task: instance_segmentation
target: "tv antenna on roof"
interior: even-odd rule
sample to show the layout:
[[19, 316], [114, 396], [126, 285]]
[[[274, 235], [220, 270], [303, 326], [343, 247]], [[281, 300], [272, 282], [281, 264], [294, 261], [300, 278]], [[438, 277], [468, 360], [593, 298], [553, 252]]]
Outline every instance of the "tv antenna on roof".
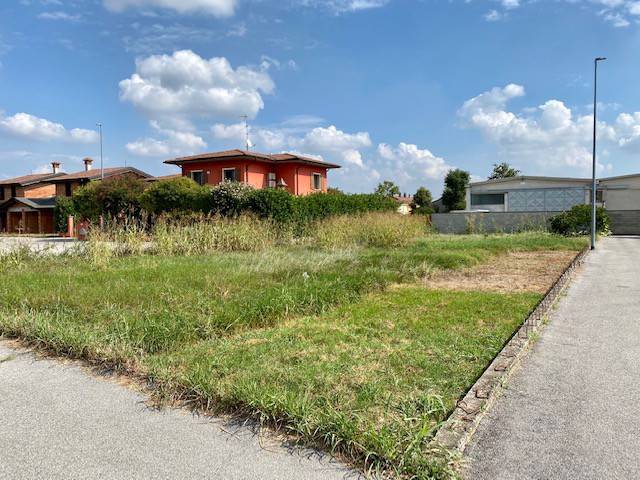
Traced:
[[242, 118], [244, 122], [245, 132], [245, 151], [249, 151], [251, 147], [250, 136], [250, 131], [248, 121], [248, 116], [246, 115], [241, 115], [241, 119]]

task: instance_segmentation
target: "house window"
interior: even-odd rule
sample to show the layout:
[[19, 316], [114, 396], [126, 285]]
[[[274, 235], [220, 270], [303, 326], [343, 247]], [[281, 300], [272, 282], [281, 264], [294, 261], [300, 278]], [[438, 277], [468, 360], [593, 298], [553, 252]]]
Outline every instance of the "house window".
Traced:
[[276, 179], [276, 173], [274, 172], [272, 172], [268, 174], [268, 187], [271, 188], [275, 188], [277, 184]]
[[223, 182], [233, 182], [237, 180], [236, 175], [236, 169], [234, 168], [223, 168], [222, 171], [222, 178]]
[[5, 190], [3, 186], [0, 186], [0, 201], [6, 200], [5, 199]]
[[317, 173], [313, 173], [312, 180], [312, 188], [315, 190], [321, 190], [322, 188], [322, 175]]
[[471, 194], [471, 204], [475, 206], [492, 205], [504, 205], [504, 193], [497, 194]]
[[203, 171], [199, 170], [197, 171], [191, 171], [189, 174], [190, 178], [194, 181], [200, 185], [204, 185], [204, 176]]
[[72, 196], [72, 191], [71, 184], [72, 183], [68, 182], [64, 184], [65, 186], [65, 196], [69, 197]]
[[11, 185], [11, 197], [17, 197], [17, 194], [16, 185]]

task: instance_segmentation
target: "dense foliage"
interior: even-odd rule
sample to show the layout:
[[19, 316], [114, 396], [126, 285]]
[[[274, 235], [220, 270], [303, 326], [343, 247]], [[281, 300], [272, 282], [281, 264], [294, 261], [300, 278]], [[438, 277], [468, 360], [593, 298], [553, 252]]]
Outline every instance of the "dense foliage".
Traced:
[[191, 179], [186, 177], [173, 178], [175, 179], [161, 180], [153, 183], [140, 195], [140, 204], [146, 211], [152, 214], [158, 214], [170, 212], [207, 211], [210, 193], [209, 189], [199, 185]]
[[75, 191], [73, 195], [73, 202], [77, 215], [83, 219], [96, 220], [101, 215], [116, 217], [125, 216], [138, 216], [141, 209], [140, 200], [146, 184], [140, 179], [132, 177], [116, 177], [97, 182], [91, 182]]
[[76, 212], [73, 199], [69, 197], [59, 196], [56, 199], [56, 203], [54, 211], [54, 226], [56, 232], [67, 232], [67, 225], [68, 217], [76, 215]]
[[374, 192], [375, 194], [390, 197], [399, 196], [401, 193], [399, 187], [394, 183], [390, 181], [386, 180], [379, 184], [376, 188]]
[[522, 172], [512, 167], [506, 162], [501, 162], [503, 163], [493, 165], [493, 169], [489, 177], [490, 180], [494, 179], [509, 178], [518, 176]]
[[[564, 235], [582, 235], [587, 234], [591, 231], [592, 213], [592, 205], [576, 205], [569, 210], [559, 214], [551, 218], [550, 223], [552, 232]], [[610, 233], [610, 219], [605, 209], [599, 206], [596, 213], [596, 229], [598, 233], [605, 234]]]
[[427, 215], [433, 213], [432, 198], [432, 194], [428, 189], [424, 187], [420, 187], [416, 192], [413, 198], [413, 201], [411, 205], [412, 209], [412, 213], [417, 214], [425, 214]]
[[445, 187], [442, 196], [442, 204], [450, 210], [464, 210], [466, 207], [466, 186], [468, 185], [470, 178], [470, 173], [459, 169], [449, 170], [444, 180]]

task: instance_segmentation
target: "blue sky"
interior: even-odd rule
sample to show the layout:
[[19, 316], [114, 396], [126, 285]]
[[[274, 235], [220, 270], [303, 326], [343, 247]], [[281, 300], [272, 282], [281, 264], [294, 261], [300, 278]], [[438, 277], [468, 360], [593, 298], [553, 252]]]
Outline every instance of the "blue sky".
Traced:
[[267, 152], [296, 151], [339, 163], [345, 168], [331, 173], [330, 183], [350, 191], [371, 191], [380, 180], [393, 180], [410, 193], [423, 184], [439, 195], [446, 170], [455, 167], [466, 169], [477, 178], [486, 177], [494, 162], [508, 161], [527, 174], [589, 176], [593, 56], [610, 57], [601, 67], [599, 171], [606, 176], [640, 171], [640, 100], [637, 87], [640, 74], [640, 0], [48, 0], [4, 0], [0, 6], [0, 178], [45, 170], [53, 159], [62, 162], [64, 171], [80, 170], [83, 156], [99, 157], [95, 123], [104, 123], [105, 166], [133, 165], [156, 175], [175, 172], [161, 161], [175, 156], [243, 146], [244, 136], [240, 115], [249, 115], [253, 149]]

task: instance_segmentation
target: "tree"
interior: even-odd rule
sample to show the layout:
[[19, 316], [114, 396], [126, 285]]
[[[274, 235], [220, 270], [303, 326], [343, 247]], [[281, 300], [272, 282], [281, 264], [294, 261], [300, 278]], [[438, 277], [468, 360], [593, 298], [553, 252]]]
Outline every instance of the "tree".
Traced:
[[140, 202], [143, 208], [148, 212], [152, 214], [159, 214], [167, 212], [180, 212], [203, 211], [208, 212], [211, 208], [211, 194], [207, 187], [201, 186], [191, 179], [187, 177], [180, 177], [153, 182], [144, 192], [140, 198]]
[[466, 207], [466, 186], [468, 185], [470, 178], [470, 173], [460, 169], [457, 169], [448, 171], [444, 183], [445, 187], [442, 196], [442, 203], [450, 210], [464, 210]]
[[493, 165], [493, 169], [491, 175], [488, 177], [490, 180], [504, 178], [509, 178], [517, 176], [522, 172], [512, 167], [506, 162], [501, 162], [503, 163]]
[[144, 182], [137, 178], [125, 176], [110, 178], [99, 181], [93, 181], [75, 191], [73, 195], [74, 206], [81, 219], [97, 220], [99, 215], [108, 215], [112, 216], [129, 215], [137, 216], [140, 212], [140, 198], [145, 187]]
[[386, 180], [377, 186], [374, 192], [376, 194], [384, 196], [389, 197], [399, 196], [401, 192], [398, 186], [393, 182]]
[[413, 213], [420, 214], [429, 214], [433, 213], [432, 200], [432, 194], [428, 189], [424, 187], [419, 187], [415, 194], [411, 205]]

